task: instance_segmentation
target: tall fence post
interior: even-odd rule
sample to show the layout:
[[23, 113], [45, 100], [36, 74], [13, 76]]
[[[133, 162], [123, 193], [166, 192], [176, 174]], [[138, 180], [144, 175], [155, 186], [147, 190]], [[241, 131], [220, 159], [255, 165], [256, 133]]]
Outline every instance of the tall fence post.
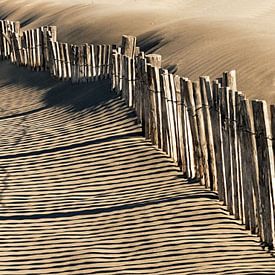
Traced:
[[216, 158], [215, 151], [213, 134], [212, 121], [212, 116], [210, 114], [210, 108], [212, 111], [213, 107], [213, 97], [210, 84], [210, 78], [207, 76], [203, 76], [205, 77], [200, 77], [200, 87], [202, 103], [202, 107], [204, 119], [205, 131], [206, 138], [208, 150], [209, 173], [210, 185], [211, 190], [217, 191], [217, 177]]
[[259, 183], [260, 198], [261, 204], [261, 209], [263, 217], [263, 221], [264, 243], [269, 249], [273, 249], [274, 243], [274, 181], [274, 157], [272, 147], [271, 136], [270, 121], [268, 115], [267, 106], [265, 101], [253, 100], [252, 103], [254, 119], [254, 124], [256, 137], [256, 141], [258, 161]]

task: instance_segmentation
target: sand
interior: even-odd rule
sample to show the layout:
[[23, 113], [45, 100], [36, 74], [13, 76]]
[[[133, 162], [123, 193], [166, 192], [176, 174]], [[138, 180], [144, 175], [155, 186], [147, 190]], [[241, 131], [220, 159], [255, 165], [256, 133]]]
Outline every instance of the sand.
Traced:
[[269, 0], [259, 2], [255, 0], [249, 1], [242, 0], [236, 3], [229, 0], [217, 1], [212, 0], [208, 1], [189, 0], [183, 1], [155, 1], [135, 0], [101, 1], [97, 0], [85, 1], [48, 1], [1, 1], [1, 8], [0, 17], [23, 21], [25, 28], [37, 27], [46, 24], [54, 24], [58, 26], [60, 40], [75, 43], [89, 42], [94, 43], [119, 43], [122, 34], [128, 34], [137, 35], [139, 43], [146, 51], [152, 48], [163, 56], [164, 66], [178, 69], [177, 74], [196, 80], [202, 75], [209, 75], [213, 78], [220, 76], [224, 70], [238, 69], [238, 88], [243, 91], [251, 98], [264, 99], [271, 103], [275, 103], [275, 53], [274, 49], [275, 37], [274, 31], [275, 27], [274, 15], [275, 11], [275, 4]]
[[[141, 130], [132, 111], [127, 108], [123, 101], [110, 92], [110, 82], [106, 81], [75, 86], [55, 81], [44, 72], [33, 72], [2, 62], [0, 66], [0, 181], [1, 185], [0, 200], [1, 205], [0, 224], [0, 275], [27, 274], [180, 274], [275, 274], [274, 260], [269, 253], [261, 249], [259, 239], [251, 234], [225, 210], [216, 194], [205, 189], [197, 182], [185, 180], [176, 165], [141, 136]], [[262, 1], [260, 6], [256, 1], [207, 1], [137, 1], [81, 1], [70, 3], [51, 1], [0, 1], [0, 18], [22, 21], [24, 28], [36, 27], [46, 24], [56, 24], [59, 30], [58, 37], [63, 42], [119, 43], [122, 33], [138, 35], [139, 44], [148, 52], [155, 51], [163, 55], [164, 66], [178, 69], [178, 74], [195, 80], [201, 75], [219, 76], [223, 70], [238, 69], [239, 88], [244, 91], [252, 98], [266, 99], [274, 103], [273, 77], [273, 22], [274, 6], [271, 1]]]
[[252, 235], [226, 211], [216, 194], [207, 190], [197, 182], [185, 180], [176, 165], [141, 136], [141, 130], [132, 111], [128, 109], [123, 101], [110, 92], [109, 81], [81, 85], [74, 88], [70, 85], [54, 81], [41, 72], [37, 74], [2, 62], [0, 69], [0, 94], [1, 98], [0, 127], [1, 150], [0, 155], [1, 208], [0, 221], [0, 275], [31, 274], [111, 274], [156, 274], [160, 275], [217, 274], [275, 274], [275, 261], [267, 252], [262, 250], [258, 238]]

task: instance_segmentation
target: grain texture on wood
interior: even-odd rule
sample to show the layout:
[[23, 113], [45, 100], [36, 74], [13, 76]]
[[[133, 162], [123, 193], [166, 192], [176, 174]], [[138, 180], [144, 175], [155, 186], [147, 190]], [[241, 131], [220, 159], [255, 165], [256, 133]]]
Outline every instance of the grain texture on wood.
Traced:
[[[200, 134], [198, 128], [198, 119], [196, 110], [196, 106], [194, 96], [194, 88], [192, 82], [189, 80], [181, 78], [181, 91], [184, 105], [185, 109], [185, 121], [184, 125], [185, 136], [184, 134], [186, 149], [187, 176], [191, 178], [194, 176], [201, 179], [201, 184], [204, 185], [205, 183], [205, 179], [203, 165], [200, 138]], [[191, 140], [189, 139], [191, 135]], [[192, 170], [195, 168], [195, 171]]]
[[226, 195], [226, 199], [225, 203], [227, 206], [230, 213], [233, 214], [233, 194], [232, 171], [232, 156], [230, 138], [230, 120], [229, 97], [229, 89], [228, 87], [224, 87], [221, 91], [220, 96], [221, 100], [220, 101], [221, 107], [220, 105], [221, 115], [221, 120], [223, 144], [223, 150], [225, 159], [224, 163], [225, 173], [226, 183], [225, 187]]
[[161, 68], [162, 56], [158, 54], [150, 54], [146, 55], [147, 62], [151, 64], [153, 66], [158, 67], [156, 68]]
[[136, 42], [136, 37], [128, 35], [123, 35], [122, 38], [121, 52], [122, 54], [131, 58], [134, 58], [135, 54]]
[[267, 106], [265, 101], [261, 101], [253, 100], [252, 104], [254, 119], [254, 124], [256, 136], [256, 141], [258, 161], [259, 180], [259, 184], [261, 207], [262, 214], [263, 218], [263, 222], [264, 242], [269, 248], [273, 248], [274, 242], [274, 175], [274, 158], [272, 148], [271, 136], [270, 121], [268, 115]]
[[253, 133], [254, 132], [253, 117], [252, 111], [248, 100], [246, 99], [241, 101], [240, 102], [240, 123], [239, 127], [241, 127], [240, 137], [242, 162], [242, 185], [244, 197], [244, 207], [245, 217], [248, 216], [250, 217], [245, 219], [245, 224], [247, 229], [251, 229], [252, 233], [259, 233], [262, 237], [262, 226], [260, 214], [261, 213], [260, 208], [261, 207], [260, 202], [259, 190], [258, 173], [257, 152], [255, 136]]
[[210, 183], [209, 166], [209, 162], [208, 151], [206, 135], [205, 128], [203, 112], [202, 99], [201, 95], [199, 82], [194, 82], [193, 85], [194, 92], [194, 96], [196, 108], [197, 120], [197, 124], [200, 141], [201, 155], [203, 168], [204, 182], [203, 182], [206, 188], [210, 188]]
[[212, 117], [210, 112], [213, 108], [213, 97], [211, 88], [210, 83], [210, 78], [207, 76], [203, 76], [205, 77], [200, 77], [200, 87], [202, 102], [202, 107], [204, 119], [205, 131], [208, 150], [208, 154], [210, 185], [210, 189], [216, 191], [217, 191], [218, 187], [217, 186], [217, 176], [216, 159], [214, 143], [214, 139], [212, 127]]

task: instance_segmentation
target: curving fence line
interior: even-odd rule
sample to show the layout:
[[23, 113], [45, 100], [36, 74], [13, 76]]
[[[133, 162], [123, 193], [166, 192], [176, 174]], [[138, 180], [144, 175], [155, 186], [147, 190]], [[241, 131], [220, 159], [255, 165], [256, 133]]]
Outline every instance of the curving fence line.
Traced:
[[207, 76], [200, 77], [199, 81], [193, 82], [187, 78], [172, 74], [161, 67], [161, 56], [156, 54], [147, 55], [136, 46], [136, 37], [123, 35], [121, 48], [113, 45], [71, 45], [57, 41], [57, 30], [55, 26], [47, 26], [21, 32], [20, 22], [2, 21], [0, 23], [0, 55], [2, 59], [8, 59], [13, 63], [36, 71], [40, 70], [49, 71], [53, 77], [62, 80], [69, 80], [73, 83], [87, 82], [111, 77], [112, 89], [124, 98], [129, 107], [134, 109], [141, 124], [145, 137], [175, 161], [186, 177], [200, 179], [202, 185], [218, 193], [219, 197], [228, 208], [229, 212], [242, 222], [249, 229], [260, 237], [263, 246], [273, 250], [275, 242], [274, 215], [275, 205], [275, 174], [274, 170], [275, 134], [275, 105], [270, 106], [270, 111], [265, 101], [259, 100], [248, 100], [243, 93], [237, 90], [236, 71], [225, 72], [221, 77], [213, 81]]
[[113, 89], [125, 99], [129, 106], [135, 108], [139, 121], [142, 125], [145, 137], [167, 154], [176, 162], [187, 177], [200, 179], [202, 185], [218, 193], [219, 197], [227, 207], [230, 213], [245, 224], [246, 228], [259, 235], [263, 246], [273, 250], [274, 242], [274, 210], [275, 188], [274, 166], [275, 106], [270, 106], [271, 121], [266, 102], [261, 100], [248, 100], [243, 93], [237, 90], [236, 71], [225, 72], [221, 77], [213, 81], [207, 76], [200, 77], [199, 81], [193, 82], [186, 78], [172, 74], [161, 67], [161, 56], [155, 54], [145, 55], [136, 45], [135, 37], [123, 36], [121, 48], [113, 50], [112, 61], [113, 59], [112, 76]]
[[6, 20], [0, 20], [0, 57], [3, 59], [8, 59], [13, 63], [19, 66], [24, 66], [35, 71], [49, 71], [53, 77], [62, 80], [71, 80], [72, 83], [87, 82], [99, 79], [108, 78], [110, 75], [112, 49], [114, 49], [115, 45], [93, 45], [89, 44], [77, 45], [65, 43], [61, 43], [57, 41], [57, 30], [56, 26], [44, 26], [39, 28], [28, 30], [22, 32], [20, 28], [20, 22], [14, 22]]

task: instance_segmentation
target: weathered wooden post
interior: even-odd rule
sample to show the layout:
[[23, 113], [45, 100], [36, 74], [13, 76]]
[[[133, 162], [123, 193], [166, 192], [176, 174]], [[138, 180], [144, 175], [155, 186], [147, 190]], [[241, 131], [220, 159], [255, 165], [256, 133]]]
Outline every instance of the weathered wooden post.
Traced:
[[185, 116], [185, 121], [183, 127], [185, 132], [184, 137], [184, 142], [186, 146], [185, 148], [187, 172], [187, 177], [193, 177], [193, 169], [196, 177], [201, 179], [201, 184], [204, 185], [205, 180], [202, 159], [202, 155], [200, 141], [200, 134], [198, 128], [196, 106], [194, 98], [194, 92], [193, 85], [191, 80], [181, 78], [181, 96], [183, 100]]
[[275, 153], [275, 105], [271, 105], [270, 107], [271, 113], [271, 128], [272, 136], [273, 152], [273, 156]]
[[187, 171], [186, 150], [186, 145], [187, 147], [186, 140], [186, 133], [185, 129], [186, 117], [186, 109], [183, 94], [182, 96], [181, 81], [180, 76], [176, 75], [174, 77], [175, 86], [176, 98], [177, 111], [178, 131], [178, 148], [179, 162], [178, 164], [181, 168], [182, 172], [185, 176], [187, 175]]
[[149, 87], [148, 88], [150, 104], [150, 116], [149, 120], [150, 126], [149, 132], [150, 131], [151, 140], [153, 144], [157, 144], [158, 142], [158, 130], [157, 132], [158, 124], [157, 112], [158, 100], [158, 96], [157, 85], [161, 85], [156, 82], [161, 80], [155, 78], [156, 74], [155, 70], [157, 70], [162, 67], [161, 66], [161, 55], [153, 54], [149, 54], [151, 55], [146, 55], [147, 64], [149, 64], [152, 66], [147, 67], [148, 74], [149, 76], [148, 83]]
[[136, 41], [136, 37], [128, 35], [123, 35], [122, 38], [121, 50], [121, 54], [129, 57], [132, 58], [135, 56]]
[[245, 99], [240, 101], [240, 123], [239, 127], [241, 128], [240, 135], [241, 152], [242, 160], [242, 185], [244, 200], [244, 204], [245, 224], [247, 229], [251, 229], [252, 233], [256, 233], [256, 229], [258, 226], [259, 234], [262, 238], [262, 224], [260, 214], [260, 202], [258, 180], [258, 174], [257, 151], [255, 138], [254, 134], [253, 116], [249, 102], [247, 99]]
[[199, 82], [194, 82], [193, 84], [194, 96], [196, 108], [197, 120], [197, 124], [200, 141], [201, 152], [203, 168], [204, 180], [205, 181], [201, 183], [206, 185], [204, 186], [207, 188], [211, 187], [210, 186], [209, 163], [209, 160], [206, 136], [205, 130], [205, 126], [202, 107], [202, 99], [201, 95]]
[[265, 101], [253, 100], [252, 103], [254, 119], [254, 123], [256, 138], [257, 153], [258, 161], [259, 183], [260, 198], [261, 204], [261, 209], [263, 217], [263, 221], [264, 243], [269, 249], [273, 249], [274, 243], [274, 181], [274, 157], [272, 147], [271, 135], [270, 122], [268, 115], [267, 106]]
[[202, 103], [202, 107], [203, 111], [204, 121], [208, 151], [208, 157], [210, 173], [209, 172], [210, 180], [210, 186], [211, 190], [217, 191], [217, 178], [216, 157], [215, 153], [214, 140], [212, 126], [212, 120], [213, 114], [211, 117], [210, 110], [210, 109], [213, 110], [213, 98], [210, 83], [210, 78], [207, 76], [202, 76], [204, 77], [200, 77], [200, 87]]

